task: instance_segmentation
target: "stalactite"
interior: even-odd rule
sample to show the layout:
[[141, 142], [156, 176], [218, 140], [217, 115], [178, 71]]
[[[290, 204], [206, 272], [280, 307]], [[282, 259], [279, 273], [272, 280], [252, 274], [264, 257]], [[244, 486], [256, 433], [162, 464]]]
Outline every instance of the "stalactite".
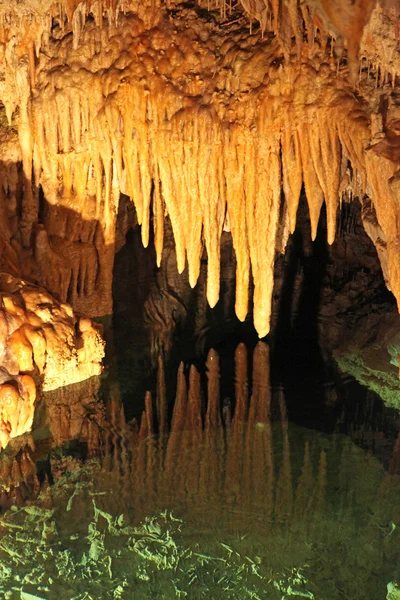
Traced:
[[156, 165], [154, 171], [154, 182], [153, 205], [153, 209], [154, 219], [153, 223], [154, 231], [154, 241], [156, 252], [156, 259], [157, 267], [160, 267], [161, 263], [164, 238], [164, 221], [165, 217], [164, 212], [164, 205], [161, 192], [161, 185], [158, 165]]
[[161, 435], [165, 434], [167, 429], [167, 403], [166, 392], [165, 379], [164, 364], [164, 360], [161, 355], [158, 360], [157, 383], [157, 410], [158, 430]]
[[24, 202], [22, 207], [21, 224], [20, 226], [22, 242], [25, 247], [30, 247], [32, 227], [37, 212], [36, 201], [32, 188], [32, 179], [31, 175], [32, 171], [33, 147], [32, 132], [31, 109], [31, 95], [29, 69], [28, 64], [22, 59], [19, 63], [16, 69], [16, 82], [20, 105], [20, 114], [18, 132], [21, 149], [24, 174]]
[[311, 227], [311, 237], [314, 241], [316, 237], [320, 213], [324, 199], [323, 192], [318, 180], [311, 154], [310, 143], [310, 135], [308, 125], [303, 125], [300, 131], [299, 137], [300, 139], [300, 148], [302, 160], [304, 184], [310, 217]]
[[206, 364], [208, 384], [207, 391], [208, 402], [207, 406], [207, 410], [205, 418], [205, 429], [221, 428], [220, 404], [219, 391], [219, 356], [214, 350], [210, 350], [208, 354]]
[[290, 231], [293, 234], [296, 224], [296, 217], [303, 180], [302, 173], [300, 142], [298, 133], [296, 129], [292, 127], [293, 115], [291, 111], [285, 112], [285, 118], [283, 123], [281, 140], [282, 148], [282, 165], [283, 189], [288, 207]]
[[372, 146], [366, 153], [366, 167], [368, 184], [370, 187], [373, 204], [375, 209], [378, 222], [382, 229], [385, 235], [388, 261], [388, 283], [400, 307], [400, 262], [399, 258], [400, 240], [400, 234], [397, 215], [397, 199], [396, 186], [391, 184], [395, 184], [395, 173], [397, 169], [396, 163], [388, 158], [379, 154], [376, 146]]
[[[254, 310], [254, 325], [260, 337], [265, 336], [269, 331], [273, 282], [273, 273], [277, 230], [280, 207], [281, 187], [281, 170], [279, 146], [279, 138], [265, 139], [267, 132], [262, 130], [269, 124], [267, 120], [261, 113], [260, 118], [260, 137], [256, 149], [253, 138], [247, 148], [247, 159], [245, 165], [246, 189], [246, 218], [248, 233], [251, 266], [254, 283], [254, 294], [253, 298]], [[262, 167], [254, 171], [254, 165], [262, 165]]]
[[227, 134], [228, 138], [224, 145], [225, 170], [229, 175], [229, 184], [226, 189], [226, 196], [232, 239], [236, 257], [236, 295], [235, 312], [240, 321], [244, 321], [248, 311], [248, 293], [250, 264], [248, 250], [248, 229], [246, 225], [246, 204], [243, 192], [244, 182], [244, 171], [246, 151], [244, 131], [232, 126]]
[[[329, 245], [334, 242], [336, 230], [336, 214], [339, 200], [340, 167], [341, 161], [339, 140], [336, 131], [335, 123], [330, 122], [332, 118], [330, 114], [324, 115], [318, 112], [317, 117], [318, 126], [313, 134], [309, 136], [309, 145], [314, 166], [319, 182], [320, 186], [323, 191], [327, 210], [327, 237]], [[314, 215], [314, 235], [317, 220]]]

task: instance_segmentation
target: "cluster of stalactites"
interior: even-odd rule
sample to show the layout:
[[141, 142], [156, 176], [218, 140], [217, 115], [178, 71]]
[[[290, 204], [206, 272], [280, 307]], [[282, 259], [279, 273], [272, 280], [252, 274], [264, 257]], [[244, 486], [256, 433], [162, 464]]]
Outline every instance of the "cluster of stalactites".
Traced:
[[106, 243], [112, 243], [119, 192], [127, 194], [134, 202], [144, 245], [148, 246], [150, 225], [153, 220], [157, 265], [161, 261], [165, 215], [169, 216], [175, 238], [178, 272], [188, 267], [190, 285], [194, 286], [198, 279], [203, 248], [207, 251], [208, 267], [207, 298], [213, 308], [219, 298], [220, 260], [220, 239], [224, 226], [231, 231], [237, 261], [236, 314], [243, 321], [248, 313], [248, 292], [251, 273], [254, 281], [254, 323], [261, 338], [269, 332], [274, 261], [281, 207], [281, 191], [285, 195], [291, 231], [295, 228], [297, 207], [303, 183], [309, 205], [313, 239], [316, 234], [321, 206], [326, 201], [329, 244], [335, 238], [336, 214], [341, 192], [349, 182], [348, 163], [352, 163], [352, 177], [365, 190], [363, 154], [363, 146], [368, 135], [367, 123], [352, 95], [326, 92], [323, 100], [307, 107], [300, 97], [287, 104], [268, 98], [259, 102], [257, 116], [252, 124], [240, 122], [226, 126], [210, 109], [192, 106], [186, 109], [184, 96], [168, 92], [163, 88], [150, 92], [143, 83], [122, 83], [104, 104], [103, 86], [92, 81], [90, 96], [84, 93], [87, 85], [65, 87], [54, 93], [50, 87], [34, 104], [33, 148], [35, 180], [42, 183], [47, 198], [51, 201], [79, 207], [83, 217], [97, 220], [102, 224]]
[[[144, 245], [148, 245], [150, 224], [153, 219], [158, 266], [161, 260], [165, 216], [169, 215], [175, 238], [178, 269], [181, 273], [187, 264], [191, 286], [196, 285], [204, 246], [207, 253], [208, 265], [207, 298], [212, 307], [219, 299], [220, 257], [220, 238], [224, 226], [231, 231], [237, 261], [236, 314], [243, 321], [248, 313], [248, 292], [251, 273], [254, 283], [254, 322], [260, 337], [269, 332], [275, 248], [283, 244], [277, 239], [282, 189], [285, 196], [290, 232], [294, 230], [299, 199], [303, 185], [308, 200], [313, 238], [316, 234], [321, 206], [326, 201], [328, 240], [331, 244], [335, 238], [336, 214], [341, 194], [350, 188], [363, 193], [366, 188], [364, 149], [369, 138], [369, 125], [357, 99], [336, 77], [336, 67], [325, 63], [318, 72], [305, 62], [289, 76], [291, 66], [281, 70], [278, 76], [289, 82], [287, 91], [283, 82], [279, 92], [266, 90], [259, 95], [243, 94], [235, 115], [228, 117], [218, 104], [199, 106], [181, 86], [182, 73], [176, 71], [185, 58], [169, 45], [162, 55], [162, 34], [156, 30], [153, 50], [158, 52], [157, 56], [144, 52], [134, 60], [125, 52], [113, 58], [115, 37], [108, 45], [109, 52], [95, 52], [90, 60], [90, 69], [54, 69], [39, 82], [31, 105], [29, 82], [36, 79], [31, 63], [18, 65], [17, 74], [24, 101], [20, 105], [19, 134], [25, 175], [30, 179], [32, 160], [35, 183], [42, 185], [47, 201], [77, 211], [84, 220], [101, 223], [104, 244], [113, 246], [119, 193], [126, 193], [134, 202]], [[27, 185], [22, 210], [23, 244], [30, 245], [32, 216], [36, 214], [36, 201]], [[69, 18], [74, 18], [78, 40], [88, 11], [94, 11], [97, 3], [80, 3], [78, 8], [71, 4]], [[188, 65], [193, 57], [187, 52]]]
[[92, 0], [66, 0], [62, 1], [42, 0], [39, 4], [36, 0], [12, 1], [4, 5], [0, 1], [0, 43], [11, 43], [18, 46], [24, 46], [32, 45], [38, 57], [41, 47], [47, 48], [49, 40], [56, 27], [59, 31], [56, 37], [62, 37], [71, 30], [74, 41], [74, 48], [78, 47], [81, 34], [88, 18], [93, 19], [99, 28], [117, 26], [120, 15], [133, 11], [150, 24], [157, 21], [157, 10], [160, 6], [160, 0]]
[[136, 0], [68, 0], [63, 1], [45, 0], [39, 4], [34, 0], [26, 0], [22, 2], [8, 2], [5, 7], [0, 0], [0, 99], [5, 106], [9, 124], [15, 110], [21, 106], [22, 119], [27, 111], [27, 98], [36, 85], [36, 70], [41, 51], [48, 52], [53, 38], [62, 39], [71, 31], [73, 38], [73, 48], [77, 49], [88, 18], [93, 19], [100, 31], [106, 30], [106, 35], [118, 25], [119, 16], [130, 11], [134, 11], [148, 28], [152, 26], [160, 19], [159, 0], [140, 1]]

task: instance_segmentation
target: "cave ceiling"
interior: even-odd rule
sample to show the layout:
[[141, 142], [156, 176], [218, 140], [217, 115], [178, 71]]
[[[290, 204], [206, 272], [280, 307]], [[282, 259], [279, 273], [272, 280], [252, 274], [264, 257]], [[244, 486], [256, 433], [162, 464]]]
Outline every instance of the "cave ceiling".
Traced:
[[326, 205], [328, 243], [334, 242], [337, 216], [341, 203], [355, 197], [368, 200], [364, 226], [376, 245], [387, 285], [400, 304], [400, 6], [398, 1], [332, 0], [241, 0], [241, 4], [219, 3], [100, 1], [0, 1], [0, 99], [2, 103], [0, 155], [1, 269], [37, 282], [78, 311], [94, 316], [112, 312], [112, 276], [120, 195], [125, 193], [134, 203], [144, 246], [148, 245], [152, 227], [158, 266], [161, 260], [165, 217], [170, 219], [175, 240], [178, 270], [188, 269], [191, 286], [196, 284], [205, 247], [208, 267], [207, 298], [212, 307], [219, 299], [220, 240], [223, 229], [230, 231], [236, 256], [236, 314], [243, 321], [248, 313], [249, 281], [254, 280], [254, 324], [261, 337], [269, 332], [275, 251], [284, 249], [288, 234], [294, 231], [299, 197], [305, 189], [314, 239], [322, 207]]

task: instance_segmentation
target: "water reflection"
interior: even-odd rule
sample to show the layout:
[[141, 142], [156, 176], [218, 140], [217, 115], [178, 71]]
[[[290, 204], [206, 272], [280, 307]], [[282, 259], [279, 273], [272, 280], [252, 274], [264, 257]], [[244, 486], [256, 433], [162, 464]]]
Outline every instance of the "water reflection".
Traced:
[[[100, 597], [143, 598], [283, 598], [291, 596], [333, 600], [342, 598], [380, 600], [386, 596], [386, 585], [400, 576], [400, 436], [391, 451], [389, 470], [381, 462], [340, 433], [326, 434], [289, 424], [283, 390], [271, 393], [269, 345], [259, 342], [250, 357], [243, 343], [237, 347], [234, 358], [234, 398], [220, 397], [220, 363], [217, 351], [209, 351], [204, 375], [194, 366], [180, 365], [177, 376], [176, 397], [170, 419], [163, 363], [159, 362], [156, 398], [147, 393], [141, 423], [125, 422], [124, 410], [117, 396], [108, 399], [104, 410], [97, 396], [95, 383], [86, 395], [74, 393], [72, 402], [62, 393], [43, 402], [43, 416], [31, 439], [2, 464], [4, 482], [6, 464], [8, 484], [2, 488], [8, 503], [20, 504], [41, 494], [35, 503], [50, 510], [64, 551], [74, 547], [74, 557], [83, 552], [93, 569], [106, 556], [110, 556], [110, 581], [101, 585], [116, 586], [115, 573], [124, 573], [126, 585], [116, 597], [107, 586]], [[39, 448], [47, 443], [51, 449], [46, 476], [38, 473]], [[166, 519], [180, 519], [172, 542], [182, 550], [168, 551]], [[69, 580], [65, 597], [83, 598], [82, 583], [77, 575], [76, 584]], [[6, 543], [0, 540], [0, 557], [3, 565], [12, 562]], [[112, 515], [105, 530], [94, 534], [101, 515]], [[117, 526], [121, 515], [131, 528], [145, 523], [145, 532]], [[151, 544], [165, 556], [148, 564]], [[4, 519], [21, 527], [23, 511]], [[117, 558], [132, 551], [139, 563]], [[93, 548], [93, 539], [101, 540], [97, 555]], [[50, 595], [39, 596], [53, 598], [55, 587], [47, 583]], [[46, 441], [46, 426], [51, 428], [51, 442]], [[13, 530], [6, 526], [8, 545]], [[125, 534], [127, 542], [122, 552], [121, 541]], [[185, 568], [178, 568], [180, 554]], [[20, 551], [14, 539], [13, 552]], [[24, 573], [24, 562], [17, 567]], [[53, 567], [47, 566], [49, 577]]]

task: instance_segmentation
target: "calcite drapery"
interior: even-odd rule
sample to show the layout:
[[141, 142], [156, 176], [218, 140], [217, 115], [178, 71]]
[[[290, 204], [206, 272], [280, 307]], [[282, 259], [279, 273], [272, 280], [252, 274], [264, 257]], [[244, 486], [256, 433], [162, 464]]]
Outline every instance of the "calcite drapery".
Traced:
[[[33, 231], [38, 280], [82, 312], [97, 314], [111, 311], [111, 285], [116, 223], [120, 191], [128, 195], [134, 202], [144, 245], [148, 245], [150, 224], [153, 219], [158, 265], [161, 259], [165, 215], [169, 217], [174, 232], [179, 272], [187, 265], [191, 286], [197, 281], [203, 244], [208, 256], [208, 301], [213, 307], [219, 298], [219, 241], [224, 224], [231, 232], [237, 260], [236, 313], [242, 321], [248, 312], [248, 288], [250, 273], [254, 281], [254, 322], [260, 337], [268, 334], [278, 220], [288, 215], [290, 231], [294, 229], [299, 195], [304, 184], [315, 238], [321, 207], [326, 202], [329, 243], [334, 240], [337, 210], [343, 190], [370, 194], [387, 241], [389, 285], [400, 299], [396, 226], [379, 211], [389, 193], [387, 178], [395, 175], [397, 162], [375, 174], [372, 155], [365, 151], [377, 132], [372, 115], [383, 113], [382, 97], [395, 104], [396, 77], [400, 71], [396, 38], [396, 6], [357, 1], [352, 8], [341, 2], [337, 14], [326, 1], [303, 4], [294, 1], [243, 5], [250, 15], [259, 19], [265, 36], [247, 31], [240, 19], [229, 18], [229, 8], [222, 4], [221, 16], [177, 3], [172, 7], [101, 2], [68, 3], [65, 10], [49, 5], [52, 24], [41, 19], [31, 2], [31, 26], [26, 34], [37, 49], [24, 52], [27, 42], [4, 35], [5, 76], [0, 93], [10, 117], [18, 100], [20, 107], [18, 126], [26, 189], [19, 226], [21, 247], [28, 246]], [[347, 39], [349, 66], [341, 60], [340, 35]], [[354, 90], [354, 67], [359, 45], [361, 57], [358, 86]], [[41, 208], [39, 194], [31, 191], [31, 180], [43, 189], [46, 206]], [[389, 42], [387, 54], [382, 53], [385, 26]], [[371, 36], [371, 22], [376, 24], [377, 37]], [[380, 134], [387, 135], [384, 118]], [[286, 198], [282, 208], [281, 188]]]

